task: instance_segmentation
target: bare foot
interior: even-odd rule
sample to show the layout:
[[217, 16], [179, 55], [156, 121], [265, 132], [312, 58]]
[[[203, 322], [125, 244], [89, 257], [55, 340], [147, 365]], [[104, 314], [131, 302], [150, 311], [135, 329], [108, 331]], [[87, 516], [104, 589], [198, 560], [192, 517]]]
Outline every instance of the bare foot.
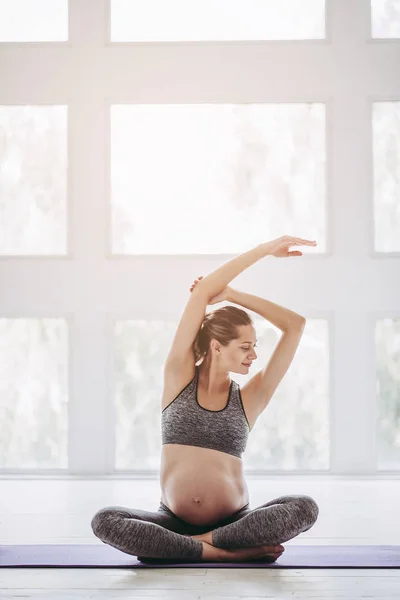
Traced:
[[254, 559], [255, 560], [264, 560], [267, 562], [274, 562], [285, 551], [276, 546], [267, 546], [229, 550], [221, 549], [202, 541], [203, 547], [203, 554], [201, 560], [204, 561], [232, 562], [243, 562]]
[[223, 561], [232, 562], [239, 562], [251, 560], [264, 560], [269, 562], [273, 562], [282, 555], [285, 549], [280, 549], [276, 546], [262, 546], [264, 547], [245, 548], [230, 550], [224, 550], [226, 557]]

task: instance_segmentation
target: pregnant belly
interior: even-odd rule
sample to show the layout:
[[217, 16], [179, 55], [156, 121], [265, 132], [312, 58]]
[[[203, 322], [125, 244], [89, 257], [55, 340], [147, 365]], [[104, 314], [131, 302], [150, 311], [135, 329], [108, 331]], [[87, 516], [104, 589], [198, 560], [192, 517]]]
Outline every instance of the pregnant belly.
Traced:
[[180, 518], [189, 523], [196, 525], [211, 525], [230, 516], [244, 506], [249, 500], [247, 487], [242, 474], [233, 475], [231, 471], [227, 474], [219, 468], [208, 464], [206, 468], [196, 468], [193, 464], [187, 465], [181, 463], [173, 469], [169, 469], [168, 476], [165, 472], [162, 482], [162, 501]]

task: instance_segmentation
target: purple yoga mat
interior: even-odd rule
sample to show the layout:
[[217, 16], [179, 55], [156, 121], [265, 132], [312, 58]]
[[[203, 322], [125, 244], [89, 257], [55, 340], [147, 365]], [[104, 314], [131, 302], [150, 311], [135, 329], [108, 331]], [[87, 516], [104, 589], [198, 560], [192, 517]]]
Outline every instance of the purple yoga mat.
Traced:
[[88, 545], [80, 544], [76, 545], [0, 545], [0, 567], [14, 567], [21, 568], [25, 567], [104, 568], [243, 568], [394, 568], [400, 569], [400, 546], [367, 545], [334, 545], [330, 546], [316, 545], [300, 545], [285, 546], [285, 551], [276, 562], [270, 563], [259, 561], [226, 563], [228, 562], [185, 562], [180, 559], [149, 559], [142, 559], [151, 562], [142, 563], [135, 556], [124, 553], [106, 544]]

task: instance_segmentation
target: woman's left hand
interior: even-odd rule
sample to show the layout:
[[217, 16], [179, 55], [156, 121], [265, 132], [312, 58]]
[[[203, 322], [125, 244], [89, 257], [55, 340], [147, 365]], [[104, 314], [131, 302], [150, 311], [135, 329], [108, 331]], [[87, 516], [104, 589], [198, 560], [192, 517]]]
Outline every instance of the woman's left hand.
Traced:
[[[222, 292], [221, 292], [209, 300], [208, 304], [211, 305], [221, 302], [227, 299], [227, 295], [228, 295], [230, 289], [227, 285]], [[199, 281], [204, 277], [200, 276], [199, 278], [195, 280], [190, 289], [191, 293]]]
[[289, 247], [294, 246], [316, 246], [318, 242], [291, 236], [285, 235], [278, 238], [264, 244], [264, 245], [267, 250], [267, 254], [272, 256], [279, 257], [288, 257], [301, 256], [304, 254], [300, 251], [293, 251], [289, 252]]

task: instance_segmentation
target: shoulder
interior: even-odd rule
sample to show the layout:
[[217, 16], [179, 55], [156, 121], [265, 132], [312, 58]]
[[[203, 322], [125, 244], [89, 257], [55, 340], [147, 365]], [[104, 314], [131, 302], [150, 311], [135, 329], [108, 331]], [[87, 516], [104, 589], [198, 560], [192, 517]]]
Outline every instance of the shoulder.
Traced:
[[164, 410], [186, 390], [187, 390], [192, 382], [196, 379], [196, 375], [198, 371], [198, 367], [194, 364], [192, 368], [184, 370], [173, 370], [169, 371], [168, 375], [164, 374], [164, 386], [162, 398], [162, 411]]

